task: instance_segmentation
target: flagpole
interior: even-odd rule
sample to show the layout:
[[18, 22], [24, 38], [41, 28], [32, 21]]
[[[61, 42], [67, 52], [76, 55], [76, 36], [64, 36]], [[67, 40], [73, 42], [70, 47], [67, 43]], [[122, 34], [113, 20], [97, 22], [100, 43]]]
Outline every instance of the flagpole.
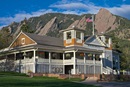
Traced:
[[92, 15], [92, 25], [93, 29], [92, 34], [95, 35], [94, 26], [94, 15]]

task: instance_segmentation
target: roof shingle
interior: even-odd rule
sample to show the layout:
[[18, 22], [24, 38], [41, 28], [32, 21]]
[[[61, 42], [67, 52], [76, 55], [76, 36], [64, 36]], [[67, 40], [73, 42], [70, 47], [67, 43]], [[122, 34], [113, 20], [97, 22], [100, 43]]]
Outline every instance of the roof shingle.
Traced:
[[63, 40], [59, 38], [52, 37], [48, 36], [41, 36], [36, 34], [30, 33], [25, 33], [24, 31], [24, 35], [25, 34], [35, 41], [37, 44], [46, 45], [56, 46], [60, 46], [63, 47]]

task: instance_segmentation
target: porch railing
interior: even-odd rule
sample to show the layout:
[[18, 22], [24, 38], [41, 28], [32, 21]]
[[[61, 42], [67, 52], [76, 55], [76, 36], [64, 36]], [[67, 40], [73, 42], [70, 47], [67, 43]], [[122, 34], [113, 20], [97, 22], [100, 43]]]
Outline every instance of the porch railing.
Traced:
[[37, 61], [39, 63], [49, 63], [49, 59], [38, 58]]
[[51, 59], [51, 63], [54, 64], [63, 64], [63, 60], [57, 59]]
[[74, 64], [73, 63], [73, 59], [66, 59], [62, 62], [66, 65]]

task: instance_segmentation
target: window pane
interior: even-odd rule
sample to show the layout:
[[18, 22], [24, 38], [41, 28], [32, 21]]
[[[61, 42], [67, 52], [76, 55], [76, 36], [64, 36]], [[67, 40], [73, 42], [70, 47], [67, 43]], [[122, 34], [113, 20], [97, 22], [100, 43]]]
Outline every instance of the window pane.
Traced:
[[77, 52], [76, 54], [76, 58], [80, 59], [84, 59], [84, 53], [82, 52]]
[[42, 51], [37, 51], [37, 54], [36, 55], [41, 58], [44, 58], [45, 57], [45, 53]]
[[95, 60], [99, 60], [100, 62], [100, 55], [99, 54], [95, 54]]
[[65, 53], [65, 59], [71, 59], [73, 56], [73, 52], [69, 53]]
[[87, 53], [85, 54], [86, 56], [86, 60], [93, 60], [93, 54], [91, 53]]
[[71, 32], [67, 32], [67, 39], [71, 39]]
[[81, 33], [80, 32], [76, 32], [76, 37], [77, 39], [81, 39]]

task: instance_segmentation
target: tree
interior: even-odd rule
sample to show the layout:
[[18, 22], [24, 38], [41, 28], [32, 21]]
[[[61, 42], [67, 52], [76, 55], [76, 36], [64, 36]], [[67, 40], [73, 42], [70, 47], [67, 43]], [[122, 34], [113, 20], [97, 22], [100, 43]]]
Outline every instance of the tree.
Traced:
[[28, 23], [27, 25], [26, 23], [22, 25], [21, 29], [23, 32], [34, 33], [34, 30], [31, 30], [28, 25]]
[[8, 28], [5, 28], [1, 30], [0, 33], [0, 49], [7, 47], [8, 47], [12, 40], [12, 37], [10, 33]]
[[21, 30], [25, 32], [29, 32], [29, 26], [27, 24], [23, 24], [21, 28]]

